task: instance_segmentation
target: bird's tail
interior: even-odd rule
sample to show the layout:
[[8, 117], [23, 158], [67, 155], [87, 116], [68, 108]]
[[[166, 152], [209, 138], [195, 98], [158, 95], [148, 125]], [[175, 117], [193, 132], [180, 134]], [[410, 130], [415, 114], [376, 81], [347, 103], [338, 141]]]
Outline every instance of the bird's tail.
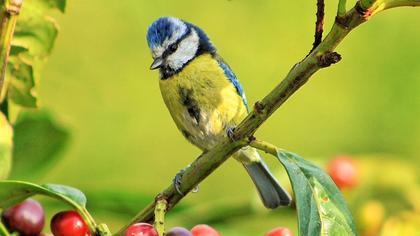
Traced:
[[[247, 171], [255, 185], [258, 191], [260, 197], [265, 207], [272, 209], [276, 208], [280, 206], [288, 206], [291, 202], [291, 198], [288, 192], [282, 188], [274, 176], [270, 172], [266, 164], [255, 149], [251, 148], [245, 151], [239, 151], [238, 159], [242, 162]], [[242, 155], [257, 155], [257, 158], [253, 157], [253, 161], [241, 161], [245, 157]]]

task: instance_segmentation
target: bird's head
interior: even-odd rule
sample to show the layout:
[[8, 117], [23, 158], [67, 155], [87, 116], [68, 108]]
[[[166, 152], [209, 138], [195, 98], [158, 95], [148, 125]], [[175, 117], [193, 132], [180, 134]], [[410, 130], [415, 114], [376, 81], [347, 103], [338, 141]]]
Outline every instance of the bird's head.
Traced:
[[205, 33], [198, 27], [189, 23], [173, 17], [162, 17], [152, 23], [147, 32], [147, 37], [148, 45], [152, 52], [152, 56], [154, 60], [150, 68], [152, 69], [156, 69], [160, 68], [162, 73], [170, 76], [178, 72], [189, 62], [197, 56], [206, 53], [214, 54], [216, 50]]

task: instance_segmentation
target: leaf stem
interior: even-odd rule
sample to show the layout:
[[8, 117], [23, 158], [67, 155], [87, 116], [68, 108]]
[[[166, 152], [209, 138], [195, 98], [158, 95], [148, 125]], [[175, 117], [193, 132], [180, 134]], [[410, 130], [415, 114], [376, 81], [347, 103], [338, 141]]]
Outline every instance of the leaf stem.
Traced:
[[4, 4], [2, 7], [0, 15], [1, 16], [0, 35], [0, 103], [5, 99], [7, 91], [8, 84], [5, 80], [5, 76], [6, 68], [12, 40], [17, 19], [18, 15], [20, 11], [23, 0], [4, 0]]
[[155, 218], [154, 222], [154, 226], [157, 231], [159, 236], [164, 236], [165, 234], [165, 228], [164, 223], [167, 206], [167, 202], [166, 199], [162, 198], [158, 198], [154, 212]]
[[281, 150], [274, 145], [264, 141], [258, 140], [254, 140], [249, 143], [250, 146], [255, 148], [257, 149], [273, 155], [276, 156], [278, 151]]
[[93, 234], [94, 235], [101, 235], [99, 232], [98, 227], [93, 218], [87, 210], [86, 208], [78, 207], [76, 207], [76, 208], [81, 215], [84, 220], [85, 220], [88, 227]]

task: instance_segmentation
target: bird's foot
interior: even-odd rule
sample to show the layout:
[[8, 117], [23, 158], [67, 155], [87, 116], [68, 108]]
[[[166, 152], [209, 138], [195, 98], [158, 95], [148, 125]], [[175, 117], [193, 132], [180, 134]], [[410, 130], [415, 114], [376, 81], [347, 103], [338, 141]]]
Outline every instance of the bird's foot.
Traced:
[[183, 175], [185, 171], [185, 167], [184, 169], [180, 170], [175, 176], [173, 180], [173, 184], [177, 193], [181, 195], [181, 196], [185, 196], [184, 195], [181, 191], [181, 186], [182, 182], [181, 180]]
[[231, 141], [236, 141], [236, 138], [234, 133], [235, 129], [235, 127], [228, 127], [226, 130], [227, 135]]
[[[184, 196], [184, 194], [181, 190], [182, 179], [183, 175], [188, 167], [190, 167], [190, 165], [187, 166], [187, 167], [179, 171], [175, 176], [173, 180], [173, 184], [177, 193], [181, 195], [182, 196]], [[199, 189], [198, 185], [192, 189], [192, 192], [195, 193], [199, 191]]]

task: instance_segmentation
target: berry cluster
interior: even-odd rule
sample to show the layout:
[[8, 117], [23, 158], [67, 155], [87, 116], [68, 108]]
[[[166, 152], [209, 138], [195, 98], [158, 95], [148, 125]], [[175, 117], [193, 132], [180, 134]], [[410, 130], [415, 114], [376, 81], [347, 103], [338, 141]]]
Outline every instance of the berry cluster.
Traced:
[[[1, 219], [10, 232], [15, 232], [22, 236], [51, 236], [51, 234], [43, 233], [42, 232], [45, 222], [45, 215], [44, 210], [40, 203], [32, 199], [28, 199], [5, 210], [2, 214]], [[91, 234], [86, 224], [81, 216], [76, 211], [64, 211], [58, 213], [52, 218], [50, 226], [52, 232], [54, 236], [90, 236]], [[190, 230], [180, 227], [175, 227], [166, 232], [166, 236], [222, 236], [219, 232], [210, 226], [204, 224], [200, 224], [195, 226]], [[125, 232], [125, 236], [159, 236], [156, 230], [151, 224], [145, 223], [137, 223], [130, 226]], [[293, 236], [292, 232], [286, 228], [279, 227], [272, 230], [265, 235], [267, 236]]]
[[[43, 208], [40, 203], [32, 199], [28, 199], [5, 210], [2, 214], [2, 221], [10, 232], [15, 232], [22, 236], [45, 236], [50, 234], [42, 233], [45, 222], [45, 214]], [[65, 211], [56, 214], [51, 221], [51, 231], [54, 236], [91, 236], [90, 232], [86, 224], [80, 215], [74, 211]]]
[[[44, 211], [40, 203], [32, 199], [28, 199], [20, 203], [3, 211], [1, 219], [10, 232], [16, 232], [22, 236], [45, 236], [49, 234], [42, 233], [45, 222], [45, 216]], [[51, 231], [54, 236], [90, 236], [91, 234], [86, 224], [80, 215], [74, 211], [65, 211], [56, 214], [51, 221]], [[358, 175], [356, 165], [352, 158], [345, 156], [338, 156], [329, 162], [327, 168], [328, 173], [340, 189], [349, 189], [353, 187], [357, 184]], [[166, 232], [166, 236], [220, 236], [221, 234], [213, 228], [207, 225], [201, 224], [195, 226], [190, 230], [180, 227], [175, 227]], [[129, 227], [124, 236], [159, 236], [156, 230], [152, 225], [145, 223], [138, 223]], [[294, 236], [288, 228], [278, 227], [266, 233], [266, 236]]]

